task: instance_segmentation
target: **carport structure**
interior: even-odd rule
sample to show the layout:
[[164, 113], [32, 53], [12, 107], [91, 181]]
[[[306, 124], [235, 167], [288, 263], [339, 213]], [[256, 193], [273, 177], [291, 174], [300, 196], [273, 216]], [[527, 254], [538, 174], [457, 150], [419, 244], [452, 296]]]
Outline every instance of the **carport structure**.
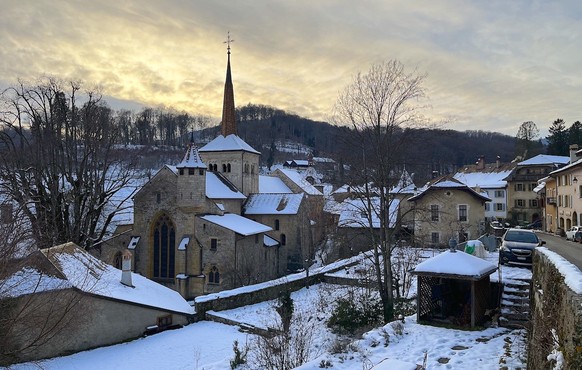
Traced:
[[483, 322], [485, 310], [492, 307], [490, 282], [489, 275], [497, 270], [497, 266], [490, 262], [463, 252], [452, 250], [448, 250], [417, 265], [413, 272], [417, 277], [417, 322], [441, 324], [449, 324], [473, 328]]

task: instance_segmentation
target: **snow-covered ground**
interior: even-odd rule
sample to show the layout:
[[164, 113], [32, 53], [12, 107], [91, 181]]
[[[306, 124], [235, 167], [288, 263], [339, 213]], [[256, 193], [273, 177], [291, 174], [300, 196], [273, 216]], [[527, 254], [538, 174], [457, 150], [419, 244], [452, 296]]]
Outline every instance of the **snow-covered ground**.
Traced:
[[[500, 328], [491, 328], [480, 331], [464, 331], [417, 324], [414, 316], [407, 317], [403, 325], [392, 323], [364, 334], [363, 338], [350, 345], [339, 345], [341, 339], [326, 326], [336, 298], [350, 294], [350, 288], [326, 284], [319, 284], [292, 293], [296, 314], [301, 317], [302, 323], [312, 329], [311, 360], [299, 369], [318, 369], [328, 364], [334, 369], [375, 369], [406, 369], [423, 362], [426, 354], [427, 369], [499, 369], [502, 365], [510, 369], [524, 368], [525, 340], [523, 331]], [[242, 347], [246, 344], [253, 346], [257, 336], [239, 331], [237, 327], [207, 321], [192, 324], [180, 329], [165, 332], [130, 342], [83, 352], [40, 362], [15, 365], [13, 369], [78, 369], [125, 369], [129, 368], [152, 369], [230, 369], [230, 360], [234, 357], [233, 343], [236, 339]], [[269, 301], [213, 314], [261, 328], [277, 327], [280, 319], [275, 311], [276, 301]], [[503, 267], [502, 276], [503, 280], [531, 277], [531, 271], [526, 269]], [[492, 253], [486, 258], [494, 261], [497, 255]], [[353, 268], [347, 268], [347, 274], [353, 276]], [[258, 369], [250, 364], [245, 369]], [[432, 253], [424, 252], [422, 257], [427, 257]]]

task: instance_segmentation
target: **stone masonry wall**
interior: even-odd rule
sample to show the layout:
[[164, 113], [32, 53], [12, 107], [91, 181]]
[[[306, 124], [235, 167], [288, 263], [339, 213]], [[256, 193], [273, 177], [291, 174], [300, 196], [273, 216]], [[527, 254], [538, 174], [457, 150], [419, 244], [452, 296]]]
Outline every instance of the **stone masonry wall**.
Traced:
[[528, 336], [528, 369], [552, 369], [554, 363], [546, 359], [555, 347], [564, 357], [564, 369], [582, 369], [582, 295], [576, 293], [565, 284], [563, 275], [552, 261], [544, 254], [538, 251], [534, 255], [531, 301], [532, 326]]

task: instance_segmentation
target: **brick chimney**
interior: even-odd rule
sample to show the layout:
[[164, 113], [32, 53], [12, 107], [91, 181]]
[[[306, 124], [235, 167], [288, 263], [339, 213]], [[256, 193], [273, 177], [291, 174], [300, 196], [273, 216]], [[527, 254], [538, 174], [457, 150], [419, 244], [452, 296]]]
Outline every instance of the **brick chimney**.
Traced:
[[578, 144], [573, 144], [569, 146], [569, 151], [570, 163], [572, 163], [578, 160], [576, 153], [578, 150], [579, 149]]
[[134, 287], [132, 283], [131, 267], [132, 263], [131, 264], [132, 258], [132, 254], [129, 250], [125, 250], [123, 253], [122, 258], [122, 270], [121, 283], [125, 285], [130, 287]]

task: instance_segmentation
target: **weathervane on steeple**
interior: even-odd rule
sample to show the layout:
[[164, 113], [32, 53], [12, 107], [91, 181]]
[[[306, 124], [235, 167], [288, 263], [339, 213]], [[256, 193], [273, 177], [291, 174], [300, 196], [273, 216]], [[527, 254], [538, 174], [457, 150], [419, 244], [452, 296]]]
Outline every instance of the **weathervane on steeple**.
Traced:
[[222, 43], [227, 44], [227, 52], [230, 56], [230, 44], [236, 40], [232, 39], [231, 39], [230, 35], [230, 31], [227, 31], [227, 40]]

